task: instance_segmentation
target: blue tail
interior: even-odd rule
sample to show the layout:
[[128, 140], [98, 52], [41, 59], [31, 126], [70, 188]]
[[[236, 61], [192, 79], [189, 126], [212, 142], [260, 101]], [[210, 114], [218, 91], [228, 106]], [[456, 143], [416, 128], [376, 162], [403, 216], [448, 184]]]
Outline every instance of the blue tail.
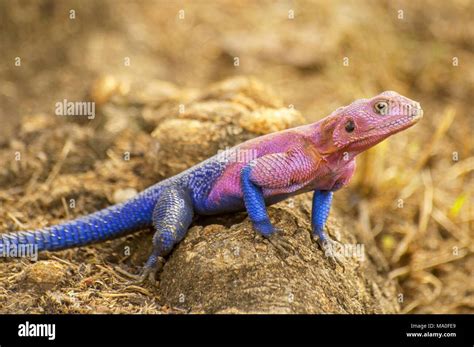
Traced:
[[0, 234], [0, 246], [8, 244], [13, 245], [19, 245], [24, 244], [37, 245], [38, 251], [47, 250], [58, 250], [76, 247], [105, 240], [148, 227], [152, 225], [152, 219], [153, 209], [162, 190], [160, 186], [153, 186], [143, 192], [130, 200], [82, 217], [43, 229], [32, 231], [27, 231], [13, 232]]

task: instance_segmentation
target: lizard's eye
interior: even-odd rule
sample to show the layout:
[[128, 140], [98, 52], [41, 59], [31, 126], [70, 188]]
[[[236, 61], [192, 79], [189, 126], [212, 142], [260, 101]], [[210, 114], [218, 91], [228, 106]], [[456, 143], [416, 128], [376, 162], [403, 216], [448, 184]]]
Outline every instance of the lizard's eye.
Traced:
[[350, 120], [346, 123], [345, 128], [346, 132], [350, 133], [354, 131], [355, 127], [355, 124], [353, 120]]
[[388, 102], [384, 101], [378, 101], [374, 106], [374, 111], [378, 114], [382, 115], [386, 115], [388, 112]]

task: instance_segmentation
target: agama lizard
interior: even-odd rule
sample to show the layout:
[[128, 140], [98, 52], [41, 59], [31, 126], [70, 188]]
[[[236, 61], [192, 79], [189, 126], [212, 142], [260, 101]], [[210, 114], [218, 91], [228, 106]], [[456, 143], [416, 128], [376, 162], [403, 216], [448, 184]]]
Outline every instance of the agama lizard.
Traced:
[[313, 191], [312, 214], [312, 228], [314, 237], [324, 246], [332, 241], [324, 230], [334, 192], [348, 184], [356, 167], [355, 156], [390, 136], [412, 126], [422, 118], [423, 113], [420, 104], [392, 91], [387, 91], [369, 99], [359, 99], [347, 106], [339, 108], [325, 118], [314, 123], [254, 138], [213, 156], [177, 175], [155, 184], [129, 200], [85, 216], [40, 230], [0, 233], [0, 245], [34, 244], [41, 250], [57, 250], [85, 245], [150, 227], [154, 227], [153, 250], [144, 267], [142, 277], [153, 276], [173, 247], [183, 239], [195, 215], [211, 215], [246, 210], [255, 230], [266, 238], [272, 239], [277, 233], [268, 216], [266, 206], [274, 204], [296, 194]]

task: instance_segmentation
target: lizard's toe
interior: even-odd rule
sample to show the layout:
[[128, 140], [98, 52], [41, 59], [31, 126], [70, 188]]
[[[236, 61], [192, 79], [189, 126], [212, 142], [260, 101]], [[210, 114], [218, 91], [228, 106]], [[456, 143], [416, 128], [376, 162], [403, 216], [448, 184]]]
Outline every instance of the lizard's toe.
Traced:
[[123, 275], [124, 275], [130, 279], [130, 282], [135, 283], [140, 281], [141, 277], [140, 275], [134, 274], [129, 272], [118, 266], [116, 266], [114, 270]]
[[165, 259], [162, 257], [157, 257], [151, 256], [145, 265], [140, 275], [140, 279], [141, 283], [143, 283], [147, 280], [152, 284], [156, 284], [156, 273], [160, 271], [165, 263]]
[[269, 237], [268, 236], [268, 241], [279, 251], [284, 255], [287, 257], [291, 255], [294, 255], [294, 248], [290, 243], [283, 239], [281, 235], [280, 234], [280, 230], [276, 229], [276, 232]]

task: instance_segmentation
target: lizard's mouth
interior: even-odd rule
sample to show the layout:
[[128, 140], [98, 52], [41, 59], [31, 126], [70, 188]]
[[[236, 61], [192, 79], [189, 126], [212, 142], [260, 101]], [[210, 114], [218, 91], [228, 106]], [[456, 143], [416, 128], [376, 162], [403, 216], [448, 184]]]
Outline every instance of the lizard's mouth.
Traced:
[[399, 129], [402, 130], [415, 124], [423, 117], [423, 110], [420, 108], [418, 108], [413, 110], [410, 114], [404, 115], [396, 116], [384, 123], [375, 128], [376, 130], [385, 129], [391, 131]]
[[389, 136], [406, 129], [416, 124], [423, 116], [423, 111], [421, 107], [411, 108], [410, 112], [391, 116], [386, 118], [385, 122], [382, 123], [369, 129], [361, 136], [353, 140], [351, 144], [352, 148], [356, 148], [369, 146], [373, 146]]
[[393, 116], [387, 119], [388, 120], [371, 130], [386, 133], [391, 133], [400, 131], [412, 126], [418, 122], [423, 116], [423, 109], [418, 106], [410, 109], [410, 111], [399, 115]]

